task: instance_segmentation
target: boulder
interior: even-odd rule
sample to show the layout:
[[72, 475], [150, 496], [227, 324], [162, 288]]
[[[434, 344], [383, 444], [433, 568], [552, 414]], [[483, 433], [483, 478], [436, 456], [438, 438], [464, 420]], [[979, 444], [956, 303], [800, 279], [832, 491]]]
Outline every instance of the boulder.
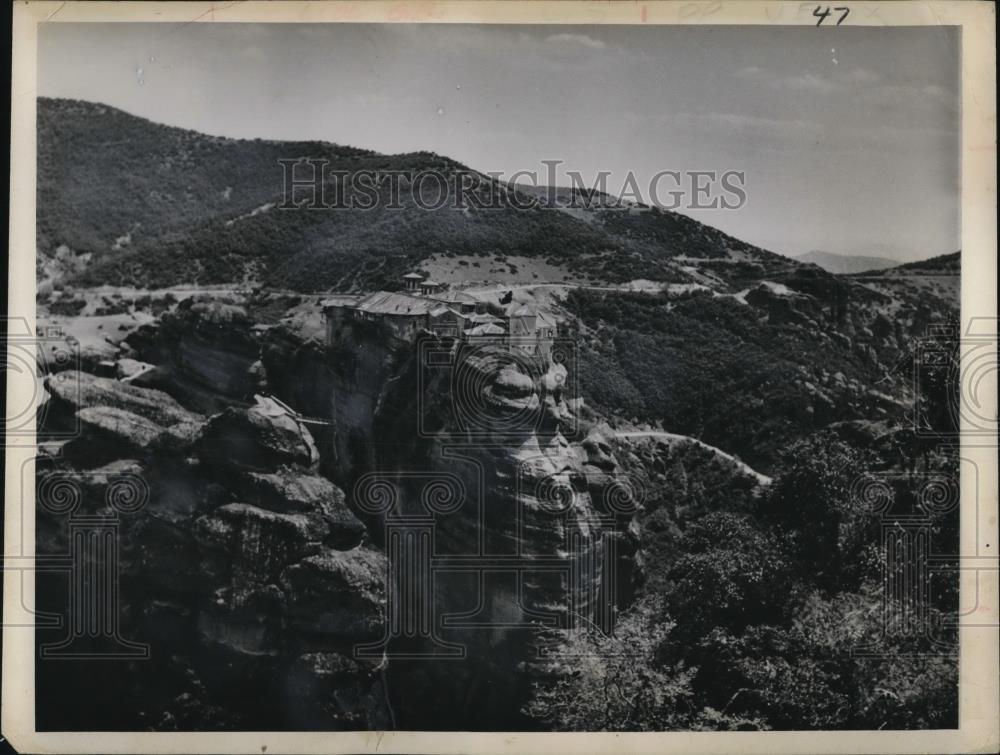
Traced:
[[164, 431], [163, 427], [148, 419], [129, 411], [112, 407], [92, 407], [79, 410], [77, 416], [84, 431], [97, 436], [116, 445], [120, 445], [138, 450], [149, 448], [157, 444]]
[[249, 393], [259, 388], [255, 377], [250, 374], [251, 367], [258, 357], [259, 348], [253, 322], [242, 305], [217, 299], [207, 300], [188, 300], [181, 303], [176, 310], [163, 316], [152, 354], [161, 352], [177, 371], [187, 379], [211, 391], [231, 398], [242, 399]]
[[781, 286], [777, 286], [770, 282], [763, 282], [756, 287], [750, 290], [745, 297], [745, 301], [750, 305], [767, 313], [770, 322], [774, 324], [784, 323], [793, 324], [800, 324], [807, 323], [810, 319], [806, 311], [813, 311], [815, 302], [811, 298]]
[[218, 558], [204, 552], [195, 538], [192, 525], [188, 522], [172, 522], [154, 515], [152, 506], [145, 511], [146, 515], [127, 519], [122, 535], [122, 573], [141, 582], [145, 594], [151, 597], [199, 594], [209, 594], [228, 578], [228, 564], [222, 564]]
[[292, 626], [312, 634], [320, 634], [349, 643], [382, 637], [385, 614], [385, 588], [388, 572], [388, 561], [381, 552], [366, 546], [360, 546], [349, 551], [325, 550], [287, 568], [281, 575], [280, 584], [286, 595], [288, 617]]
[[610, 445], [604, 436], [597, 429], [592, 429], [582, 443], [582, 447], [586, 455], [587, 464], [605, 472], [613, 472], [618, 465], [615, 459]]
[[492, 384], [487, 384], [483, 390], [483, 397], [501, 411], [514, 411], [529, 410], [538, 406], [539, 400], [534, 382], [530, 376], [519, 370], [515, 364], [507, 364], [496, 371], [492, 376]]
[[146, 452], [150, 450], [172, 452], [183, 451], [191, 445], [197, 437], [201, 427], [200, 423], [182, 423], [169, 427], [164, 427], [149, 419], [128, 410], [112, 407], [103, 406], [84, 408], [77, 411], [77, 416], [81, 429], [85, 434], [96, 438], [112, 447], [120, 447], [130, 453], [136, 451]]
[[320, 475], [303, 473], [289, 466], [283, 466], [274, 472], [245, 471], [238, 476], [236, 485], [240, 496], [264, 508], [280, 513], [298, 513], [318, 516], [330, 527], [326, 542], [334, 547], [351, 548], [360, 543], [366, 531], [364, 524], [355, 516], [347, 506], [344, 493], [334, 484]]
[[76, 410], [92, 408], [111, 408], [126, 411], [164, 427], [171, 427], [179, 425], [197, 425], [204, 421], [201, 416], [185, 409], [174, 399], [162, 391], [139, 387], [110, 378], [98, 377], [86, 372], [65, 372], [45, 378], [45, 387], [55, 403]]
[[210, 604], [197, 615], [197, 630], [202, 641], [223, 646], [232, 653], [240, 655], [277, 657], [279, 653], [280, 643], [279, 639], [283, 596], [279, 588], [272, 584], [251, 588], [225, 587], [216, 591]]
[[567, 368], [560, 363], [553, 363], [541, 378], [540, 385], [542, 389], [542, 420], [538, 430], [543, 433], [551, 433], [560, 432], [565, 435], [572, 436], [583, 431], [582, 424], [575, 415], [566, 399], [566, 384], [568, 377]]
[[318, 544], [328, 535], [329, 527], [321, 518], [304, 514], [283, 514], [242, 503], [232, 503], [220, 507], [212, 513], [199, 518], [196, 523], [196, 535], [207, 547], [217, 549], [230, 561], [234, 583], [244, 585], [273, 581], [287, 565], [318, 549]]
[[210, 419], [204, 433], [199, 455], [207, 462], [228, 467], [271, 471], [283, 464], [294, 464], [314, 471], [318, 467], [319, 455], [312, 437], [307, 428], [285, 409], [276, 403], [266, 400], [248, 409], [230, 408]]
[[154, 368], [154, 365], [131, 358], [126, 357], [118, 359], [115, 363], [115, 368], [116, 374], [119, 379], [127, 379], [134, 378]]
[[492, 346], [480, 346], [474, 350], [463, 355], [457, 368], [453, 390], [456, 403], [468, 416], [475, 423], [507, 431], [522, 427], [532, 429], [531, 423], [525, 424], [521, 417], [531, 417], [531, 412], [538, 409], [540, 402], [534, 379], [525, 371], [527, 367], [521, 364], [505, 350]]

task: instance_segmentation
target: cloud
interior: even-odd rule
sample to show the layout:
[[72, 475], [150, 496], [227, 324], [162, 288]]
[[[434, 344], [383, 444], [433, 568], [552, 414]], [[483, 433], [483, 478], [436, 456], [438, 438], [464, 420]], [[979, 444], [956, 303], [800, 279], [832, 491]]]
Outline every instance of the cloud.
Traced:
[[791, 91], [824, 96], [843, 94], [853, 98], [860, 98], [873, 105], [895, 108], [908, 106], [914, 108], [938, 107], [942, 105], [957, 104], [957, 95], [941, 85], [915, 82], [891, 83], [881, 74], [864, 68], [836, 69], [821, 73], [812, 72], [789, 74], [778, 73], [755, 66], [740, 68], [734, 74], [736, 78], [783, 92]]
[[797, 91], [813, 92], [825, 94], [841, 90], [844, 85], [832, 78], [810, 73], [788, 75], [775, 73], [756, 66], [750, 66], [738, 70], [735, 75], [742, 80], [758, 83], [775, 89], [784, 90], [791, 89]]
[[711, 112], [707, 113], [682, 113], [659, 116], [660, 123], [670, 123], [683, 128], [689, 128], [701, 133], [708, 131], [724, 133], [736, 138], [756, 137], [761, 138], [770, 137], [783, 139], [798, 138], [814, 138], [824, 130], [822, 125], [815, 122], [797, 119], [777, 119], [730, 112]]
[[790, 89], [794, 91], [822, 94], [829, 94], [842, 91], [846, 88], [843, 82], [835, 80], [834, 78], [810, 73], [783, 77], [776, 82], [779, 88]]
[[764, 72], [762, 68], [755, 66], [750, 66], [741, 69], [735, 73], [737, 77], [745, 79], [759, 79]]
[[584, 34], [566, 33], [558, 33], [545, 37], [544, 41], [549, 44], [556, 45], [577, 46], [581, 46], [593, 49], [606, 49], [606, 44], [602, 41]]
[[860, 84], [874, 84], [881, 81], [882, 77], [878, 74], [869, 70], [860, 68], [853, 68], [843, 77], [846, 82]]

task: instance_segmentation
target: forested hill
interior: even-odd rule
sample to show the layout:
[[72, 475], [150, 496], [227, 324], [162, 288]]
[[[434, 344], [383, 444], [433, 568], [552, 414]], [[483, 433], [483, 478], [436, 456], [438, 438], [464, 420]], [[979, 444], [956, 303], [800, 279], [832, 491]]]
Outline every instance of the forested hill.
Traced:
[[390, 155], [323, 142], [287, 142], [222, 138], [158, 124], [101, 104], [41, 97], [38, 102], [38, 249], [42, 266], [58, 252], [75, 260], [70, 277], [80, 284], [110, 283], [154, 287], [185, 283], [257, 282], [306, 290], [367, 288], [390, 284], [406, 269], [434, 254], [532, 257], [546, 261], [550, 268], [584, 270], [594, 281], [617, 282], [638, 279], [740, 286], [743, 278], [759, 278], [763, 272], [797, 268], [796, 263], [736, 239], [680, 214], [642, 206], [629, 209], [523, 209], [504, 191], [499, 209], [452, 208], [450, 202], [436, 212], [419, 208], [404, 191], [401, 209], [307, 211], [279, 210], [284, 172], [279, 160], [303, 157], [328, 160], [330, 171], [438, 169], [448, 175], [468, 173], [489, 188], [489, 180], [446, 157], [426, 152]]
[[904, 276], [925, 275], [944, 276], [960, 274], [960, 251], [948, 254], [944, 254], [924, 260], [877, 269], [870, 269], [864, 272], [856, 273], [857, 277], [878, 276], [890, 276], [895, 277]]

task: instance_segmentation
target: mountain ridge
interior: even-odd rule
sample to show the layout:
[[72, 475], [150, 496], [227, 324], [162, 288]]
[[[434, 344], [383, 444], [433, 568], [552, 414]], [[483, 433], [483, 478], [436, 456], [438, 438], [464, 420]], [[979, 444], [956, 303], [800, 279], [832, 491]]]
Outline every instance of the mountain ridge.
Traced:
[[692, 268], [691, 259], [723, 283], [746, 272], [740, 265], [787, 269], [793, 262], [680, 214], [654, 208], [584, 210], [588, 215], [537, 206], [527, 210], [514, 207], [522, 186], [501, 195], [499, 207], [424, 210], [408, 198], [399, 209], [387, 210], [383, 201], [370, 211], [280, 211], [284, 176], [278, 160], [306, 157], [328, 160], [332, 171], [437, 170], [450, 177], [467, 175], [480, 182], [478, 192], [492, 189], [489, 178], [447, 157], [424, 151], [391, 155], [324, 142], [229, 139], [159, 124], [105, 105], [83, 101], [38, 98], [38, 245], [40, 258], [47, 261], [60, 252], [80, 260], [69, 281], [91, 286], [110, 281], [143, 287], [249, 281], [304, 290], [356, 290], [393, 285], [399, 275], [435, 253], [498, 256], [518, 255], [542, 259], [565, 270], [586, 269], [595, 280], [619, 283], [638, 278], [669, 282], [704, 282]]

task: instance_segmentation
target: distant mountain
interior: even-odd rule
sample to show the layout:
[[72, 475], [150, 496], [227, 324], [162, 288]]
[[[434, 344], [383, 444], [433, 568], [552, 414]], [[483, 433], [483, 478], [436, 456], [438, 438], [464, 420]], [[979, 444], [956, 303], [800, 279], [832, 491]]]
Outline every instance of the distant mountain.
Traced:
[[886, 258], [870, 256], [850, 255], [842, 255], [816, 250], [794, 257], [798, 262], [817, 265], [827, 271], [837, 274], [852, 274], [871, 270], [887, 268], [896, 265], [897, 261]]
[[[621, 282], [637, 279], [700, 284], [737, 290], [766, 273], [796, 268], [795, 262], [741, 241], [683, 215], [654, 208], [602, 208], [522, 209], [526, 193], [500, 185], [448, 158], [428, 152], [390, 155], [328, 143], [228, 139], [157, 124], [105, 105], [82, 101], [38, 98], [38, 243], [40, 275], [53, 281], [157, 287], [187, 283], [253, 283], [304, 290], [360, 290], [398, 285], [399, 276], [431, 257], [530, 257], [595, 282]], [[452, 180], [464, 176], [479, 183], [481, 192], [497, 191], [498, 206], [453, 208], [451, 198], [438, 210], [418, 206], [410, 190], [403, 190], [400, 206], [390, 210], [386, 186], [379, 189], [383, 199], [371, 210], [281, 210], [283, 174], [279, 159], [318, 158], [329, 160], [328, 191], [341, 188], [332, 172], [435, 170]], [[595, 195], [562, 188], [560, 193], [592, 200]], [[423, 194], [440, 190], [429, 180]], [[478, 266], [467, 263], [470, 280]]]

